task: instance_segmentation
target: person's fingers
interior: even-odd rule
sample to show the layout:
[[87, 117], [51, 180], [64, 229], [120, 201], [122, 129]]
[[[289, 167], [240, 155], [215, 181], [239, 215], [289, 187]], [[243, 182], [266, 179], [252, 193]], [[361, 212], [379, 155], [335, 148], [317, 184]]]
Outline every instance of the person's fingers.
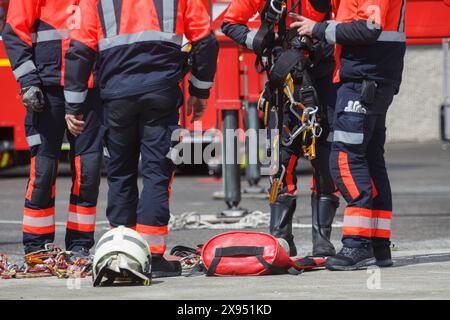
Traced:
[[77, 118], [74, 117], [70, 118], [70, 120], [75, 126], [79, 126], [80, 127], [84, 126], [84, 121], [76, 119]]
[[302, 24], [302, 23], [298, 21], [296, 22], [291, 23], [290, 28], [297, 28], [301, 26]]

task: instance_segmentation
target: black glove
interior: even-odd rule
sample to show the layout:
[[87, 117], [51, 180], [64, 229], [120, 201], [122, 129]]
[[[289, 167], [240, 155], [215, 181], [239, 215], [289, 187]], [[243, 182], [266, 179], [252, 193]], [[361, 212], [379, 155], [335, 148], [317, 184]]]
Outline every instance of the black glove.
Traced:
[[26, 109], [30, 112], [42, 112], [44, 109], [45, 102], [43, 93], [41, 89], [37, 86], [32, 86], [24, 88], [23, 88], [21, 92], [23, 102]]

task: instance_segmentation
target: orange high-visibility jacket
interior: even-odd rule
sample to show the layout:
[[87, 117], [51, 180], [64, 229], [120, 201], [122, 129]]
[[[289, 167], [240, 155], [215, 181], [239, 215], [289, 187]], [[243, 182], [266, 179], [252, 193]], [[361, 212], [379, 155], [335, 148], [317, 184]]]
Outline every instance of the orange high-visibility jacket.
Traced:
[[336, 57], [337, 67], [335, 75], [335, 82], [344, 81], [359, 81], [365, 79], [374, 80], [380, 83], [387, 83], [399, 87], [401, 82], [403, 67], [403, 62], [406, 48], [405, 44], [404, 19], [406, 0], [333, 0], [333, 10], [335, 14], [335, 21], [329, 21], [317, 24], [313, 31], [313, 36], [320, 40], [326, 41], [331, 44], [337, 44], [336, 51]]
[[[69, 46], [69, 38], [70, 28], [77, 24], [79, 17], [78, 4], [80, 0], [11, 0], [7, 16], [7, 22], [2, 34], [4, 44], [10, 60], [15, 77], [20, 84], [22, 88], [32, 85], [42, 85], [47, 86], [64, 85], [64, 64], [63, 57]], [[90, 88], [93, 84], [91, 77]]]
[[99, 84], [102, 100], [115, 99], [142, 94], [177, 84], [181, 81], [186, 60], [186, 56], [182, 51], [183, 35], [192, 43], [192, 70], [190, 80], [190, 94], [202, 98], [207, 98], [214, 79], [218, 49], [218, 43], [211, 31], [209, 14], [202, 0], [82, 0], [79, 7], [82, 20], [80, 28], [72, 30], [70, 46], [65, 58], [66, 70], [65, 88], [66, 112], [74, 114], [81, 112], [80, 104], [86, 99], [87, 78], [95, 63], [95, 73]]

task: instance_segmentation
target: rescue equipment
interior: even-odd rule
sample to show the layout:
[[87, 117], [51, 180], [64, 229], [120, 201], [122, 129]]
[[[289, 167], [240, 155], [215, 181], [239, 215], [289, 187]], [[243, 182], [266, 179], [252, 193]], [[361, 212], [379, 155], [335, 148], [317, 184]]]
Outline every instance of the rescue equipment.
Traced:
[[71, 251], [65, 251], [53, 244], [47, 244], [44, 249], [25, 255], [23, 262], [14, 263], [10, 262], [8, 256], [0, 253], [0, 274], [2, 279], [18, 278], [17, 279], [27, 278], [48, 277], [55, 276], [61, 279], [72, 278], [84, 278], [91, 275], [92, 269], [92, 261], [91, 257], [78, 257]]
[[120, 226], [105, 233], [98, 242], [96, 248], [93, 265], [93, 275], [94, 286], [99, 286], [110, 285], [116, 282], [140, 283], [147, 286], [151, 284], [151, 254], [147, 243], [143, 237], [137, 232], [124, 226]]
[[202, 248], [202, 257], [207, 276], [251, 276], [275, 274], [300, 274], [305, 270], [320, 267], [325, 264], [325, 259], [321, 258], [311, 258], [295, 260], [291, 259], [283, 244], [270, 234], [255, 232], [242, 232], [234, 231], [220, 234], [209, 240]]

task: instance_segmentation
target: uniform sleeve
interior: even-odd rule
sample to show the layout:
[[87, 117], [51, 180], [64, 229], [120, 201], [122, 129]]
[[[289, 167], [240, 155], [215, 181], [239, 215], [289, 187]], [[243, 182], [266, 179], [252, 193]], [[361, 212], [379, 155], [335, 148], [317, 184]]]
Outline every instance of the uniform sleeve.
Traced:
[[34, 61], [32, 46], [32, 35], [34, 28], [34, 24], [37, 18], [39, 9], [38, 0], [11, 0], [8, 11], [6, 24], [2, 34], [4, 44], [16, 79], [22, 88], [34, 85], [40, 85], [41, 81], [36, 67]]
[[81, 25], [71, 30], [71, 37], [70, 44], [65, 56], [65, 70], [64, 83], [65, 85], [64, 92], [66, 103], [66, 114], [81, 114], [83, 105], [86, 99], [88, 91], [88, 83], [96, 58], [98, 50], [98, 42], [99, 20], [96, 2], [95, 0], [81, 0], [79, 7], [81, 19]]
[[210, 17], [202, 1], [200, 0], [187, 0], [187, 3], [184, 14], [185, 34], [187, 38], [192, 44], [192, 49], [191, 53], [192, 61], [192, 66], [191, 75], [189, 79], [189, 91], [190, 95], [200, 98], [205, 99], [209, 98], [211, 88], [215, 77], [219, 47], [217, 40], [212, 32], [210, 24]]
[[248, 21], [260, 11], [261, 1], [237, 0], [233, 0], [227, 10], [224, 17], [224, 21], [221, 28], [223, 33], [237, 43], [253, 51], [253, 40], [257, 32], [248, 28], [247, 25]]
[[[359, 0], [354, 20], [350, 22], [345, 22], [329, 21], [317, 24], [314, 28], [313, 32], [313, 36], [320, 40], [324, 40], [331, 44], [337, 43], [343, 45], [369, 45], [375, 43], [381, 34], [386, 18], [386, 14], [389, 4], [389, 0]], [[347, 1], [342, 1], [338, 9], [338, 16], [339, 14], [339, 10], [345, 10], [344, 6], [346, 5]]]

